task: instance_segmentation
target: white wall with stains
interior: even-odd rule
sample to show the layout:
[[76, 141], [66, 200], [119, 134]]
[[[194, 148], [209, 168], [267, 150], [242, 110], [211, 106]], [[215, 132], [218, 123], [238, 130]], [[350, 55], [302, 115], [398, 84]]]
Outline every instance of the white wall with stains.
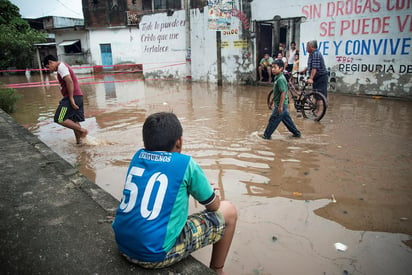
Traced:
[[342, 1], [306, 0], [289, 1], [286, 5], [279, 5], [269, 0], [261, 0], [251, 2], [252, 14], [252, 20], [268, 20], [279, 14], [283, 18], [301, 16], [307, 17], [305, 22], [301, 24], [301, 32], [299, 49], [301, 60], [300, 65], [302, 69], [307, 62], [306, 42], [315, 38], [319, 44], [319, 50], [323, 54], [326, 63], [336, 77], [336, 91], [348, 93], [408, 97], [412, 97], [412, 58], [411, 54], [412, 42], [412, 1], [408, 0], [346, 0]]
[[103, 44], [110, 44], [111, 46], [113, 62], [113, 65], [130, 62], [138, 63], [142, 56], [141, 51], [140, 32], [137, 28], [133, 27], [131, 28], [117, 28], [101, 29], [89, 30], [89, 48], [91, 53], [93, 65], [101, 65], [102, 63], [100, 45]]
[[[89, 29], [90, 48], [93, 64], [98, 65], [102, 64], [100, 49], [100, 44], [111, 44], [113, 59], [113, 64], [128, 62], [143, 64], [145, 78], [175, 78], [184, 80], [189, 73], [193, 81], [200, 81], [217, 82], [217, 60], [216, 31], [208, 29], [208, 10], [206, 6], [202, 12], [198, 9], [191, 9], [190, 14], [190, 49], [186, 45], [186, 18], [184, 10], [175, 11], [170, 17], [165, 13], [160, 13], [142, 16], [139, 27], [122, 27], [102, 29]], [[251, 61], [251, 55], [248, 49], [250, 43], [240, 38], [244, 27], [239, 17], [232, 17], [230, 29], [221, 33], [222, 46], [221, 50], [222, 60], [222, 78], [224, 83], [242, 83], [242, 73], [248, 77], [255, 68]], [[187, 57], [190, 61], [191, 71], [187, 71]]]

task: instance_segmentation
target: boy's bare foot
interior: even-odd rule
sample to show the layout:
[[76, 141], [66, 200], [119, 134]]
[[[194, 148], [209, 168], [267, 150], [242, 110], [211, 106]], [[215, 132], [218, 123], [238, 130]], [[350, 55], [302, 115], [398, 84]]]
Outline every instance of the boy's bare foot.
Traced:
[[211, 269], [212, 269], [219, 275], [223, 275], [227, 274], [223, 271], [223, 267], [219, 267], [217, 268], [212, 266]]

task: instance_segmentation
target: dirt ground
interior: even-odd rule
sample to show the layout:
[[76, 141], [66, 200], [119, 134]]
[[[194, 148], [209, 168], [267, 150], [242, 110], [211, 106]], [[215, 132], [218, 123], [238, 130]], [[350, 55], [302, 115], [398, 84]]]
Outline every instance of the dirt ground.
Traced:
[[[268, 86], [217, 86], [212, 84], [159, 81], [106, 83], [100, 78], [94, 84], [82, 85], [85, 98], [86, 121], [81, 124], [89, 130], [90, 135], [83, 146], [76, 146], [71, 132], [52, 122], [54, 111], [60, 98], [58, 87], [25, 88], [17, 90], [25, 96], [18, 102], [17, 111], [13, 117], [92, 180], [115, 197], [120, 199], [127, 166], [134, 152], [142, 146], [141, 127], [146, 116], [157, 111], [173, 111], [179, 116], [184, 129], [184, 153], [191, 155], [202, 166], [210, 180], [219, 185], [221, 197], [235, 203], [239, 212], [239, 222], [226, 267], [230, 274], [297, 274], [301, 273], [320, 274], [406, 274], [412, 267], [412, 187], [411, 183], [412, 151], [412, 102], [394, 99], [330, 94], [328, 111], [320, 123], [299, 118], [291, 105], [290, 112], [303, 137], [295, 140], [282, 124], [269, 141], [257, 137], [264, 129], [270, 114], [265, 103]], [[208, 264], [209, 248], [196, 252], [195, 257]], [[0, 80], [5, 83], [31, 82], [24, 77], [9, 77]], [[338, 251], [333, 245], [340, 242], [349, 247], [344, 251]], [[200, 206], [192, 202], [191, 211], [201, 210]]]

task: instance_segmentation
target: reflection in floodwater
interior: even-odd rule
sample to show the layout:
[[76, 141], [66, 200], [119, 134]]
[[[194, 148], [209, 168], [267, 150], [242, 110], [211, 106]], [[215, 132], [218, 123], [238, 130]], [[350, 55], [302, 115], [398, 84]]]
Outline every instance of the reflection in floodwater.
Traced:
[[[265, 104], [268, 87], [233, 86], [218, 87], [212, 84], [165, 81], [143, 81], [138, 73], [87, 78], [87, 84], [81, 86], [84, 94], [86, 120], [82, 125], [88, 129], [90, 134], [83, 146], [77, 147], [71, 131], [53, 123], [53, 115], [61, 94], [57, 86], [18, 89], [24, 96], [18, 103], [18, 110], [13, 117], [69, 162], [77, 166], [82, 173], [118, 199], [120, 199], [128, 164], [135, 151], [143, 146], [141, 128], [147, 115], [159, 111], [174, 111], [183, 124], [183, 152], [192, 156], [203, 168], [210, 180], [219, 186], [221, 197], [233, 201], [239, 209], [239, 223], [227, 264], [227, 272], [234, 274], [299, 274], [304, 270], [309, 274], [341, 274], [346, 271], [350, 274], [404, 274], [412, 268], [411, 249], [401, 242], [410, 240], [412, 233], [412, 188], [410, 184], [412, 156], [410, 137], [412, 133], [412, 102], [396, 100], [377, 100], [370, 98], [330, 94], [328, 112], [321, 123], [295, 118], [295, 122], [304, 136], [300, 139], [294, 139], [282, 124], [270, 140], [262, 140], [258, 136], [264, 129], [270, 113]], [[39, 80], [33, 74], [29, 81], [24, 77], [8, 77], [1, 80], [4, 84]], [[208, 265], [210, 255], [207, 248], [194, 254]], [[348, 245], [348, 251], [338, 253], [333, 246], [337, 241]], [[383, 231], [397, 234], [367, 232], [367, 231]], [[193, 203], [192, 210], [202, 208]], [[56, 79], [50, 74], [48, 82]], [[297, 116], [292, 107], [291, 116]], [[331, 202], [332, 195], [336, 203]]]

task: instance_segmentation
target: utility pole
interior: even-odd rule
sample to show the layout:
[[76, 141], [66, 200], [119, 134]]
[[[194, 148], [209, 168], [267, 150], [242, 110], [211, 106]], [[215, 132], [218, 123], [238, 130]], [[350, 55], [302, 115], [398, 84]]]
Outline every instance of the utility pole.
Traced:
[[43, 67], [40, 59], [39, 49], [37, 45], [36, 48], [36, 55], [39, 69], [41, 81], [42, 82], [44, 81], [43, 77], [43, 73], [42, 68]]
[[217, 54], [217, 82], [218, 86], [222, 86], [222, 64], [221, 43], [221, 31], [219, 30], [217, 31], [216, 32], [216, 36]]
[[191, 33], [190, 8], [190, 0], [184, 0], [185, 10], [185, 36], [186, 56], [186, 80], [190, 82], [192, 80], [191, 69]]

